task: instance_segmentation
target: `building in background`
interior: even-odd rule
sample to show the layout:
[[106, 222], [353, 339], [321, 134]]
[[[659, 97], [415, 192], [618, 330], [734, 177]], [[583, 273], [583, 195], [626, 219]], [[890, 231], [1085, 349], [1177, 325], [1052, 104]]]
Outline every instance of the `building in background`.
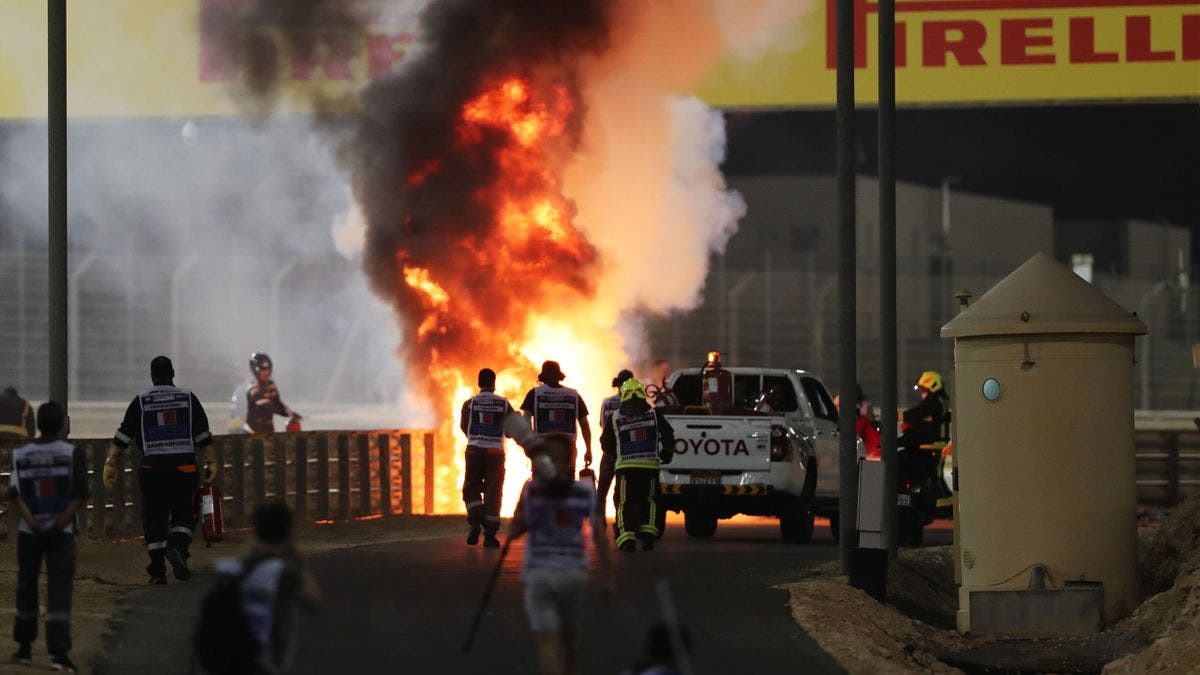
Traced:
[[[897, 243], [900, 401], [908, 400], [909, 382], [926, 369], [952, 370], [952, 347], [937, 332], [958, 310], [957, 291], [968, 290], [976, 298], [1038, 251], [1052, 253], [1065, 264], [1091, 255], [1091, 283], [1149, 323], [1151, 336], [1139, 339], [1138, 382], [1147, 382], [1138, 406], [1189, 410], [1198, 403], [1190, 346], [1196, 339], [1196, 293], [1190, 289], [1191, 245], [1189, 229], [1168, 223], [1133, 220], [1058, 220], [1050, 205], [955, 191], [952, 179], [937, 187], [902, 182], [897, 185]], [[715, 256], [705, 287], [705, 300], [694, 311], [648, 321], [653, 355], [669, 359], [674, 367], [685, 367], [711, 349], [723, 349], [730, 364], [754, 364], [811, 369], [837, 388], [837, 190], [833, 175], [730, 176], [729, 182], [747, 201], [747, 214], [723, 256]], [[877, 398], [881, 375], [874, 356], [879, 353], [878, 226], [878, 183], [874, 177], [859, 176], [857, 193], [859, 374], [868, 394]]]

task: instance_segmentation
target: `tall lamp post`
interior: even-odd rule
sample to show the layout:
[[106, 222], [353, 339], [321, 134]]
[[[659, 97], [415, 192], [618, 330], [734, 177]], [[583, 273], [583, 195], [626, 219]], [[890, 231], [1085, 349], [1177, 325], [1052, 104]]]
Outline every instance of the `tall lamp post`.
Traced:
[[[855, 190], [854, 75], [853, 0], [837, 0], [837, 152], [839, 239], [839, 385], [847, 402], [857, 381], [856, 270], [856, 199]], [[839, 562], [843, 574], [850, 574], [853, 550], [857, 545], [857, 466], [856, 405], [842, 403], [839, 414]]]
[[48, 0], [48, 202], [49, 305], [48, 310], [49, 340], [49, 398], [67, 408], [68, 400], [68, 310], [67, 246], [67, 109], [66, 0]]
[[895, 97], [895, 0], [879, 0], [878, 27], [879, 38], [878, 107], [879, 181], [879, 236], [881, 383], [881, 459], [884, 463], [883, 516], [883, 535], [890, 554], [894, 556], [897, 546], [897, 508], [896, 487], [898, 483], [897, 430], [897, 315], [896, 248]]

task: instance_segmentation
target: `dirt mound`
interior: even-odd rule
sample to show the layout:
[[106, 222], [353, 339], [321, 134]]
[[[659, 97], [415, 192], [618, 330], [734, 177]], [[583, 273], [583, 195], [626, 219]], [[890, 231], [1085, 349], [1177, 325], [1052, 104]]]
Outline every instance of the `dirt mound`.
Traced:
[[951, 546], [939, 547], [904, 550], [889, 564], [888, 577], [888, 602], [904, 614], [941, 629], [955, 630], [958, 593], [953, 577], [953, 566]]
[[1163, 520], [1150, 539], [1142, 570], [1143, 592], [1147, 595], [1160, 593], [1172, 587], [1178, 578], [1186, 576], [1200, 568], [1200, 496], [1189, 499]]
[[813, 569], [814, 576], [789, 586], [792, 613], [799, 624], [850, 673], [953, 673], [962, 672], [937, 660], [932, 654], [958, 651], [972, 644], [952, 630], [956, 601], [949, 546], [902, 551], [889, 567], [889, 605], [882, 605], [860, 591], [849, 586], [844, 577], [838, 576], [836, 562]]
[[1200, 661], [1200, 497], [1193, 497], [1174, 511], [1151, 537], [1142, 566], [1143, 591], [1155, 594], [1140, 606], [1131, 616], [1119, 623], [1118, 628], [1149, 644], [1142, 652], [1113, 662], [1104, 669], [1107, 673], [1194, 672]]

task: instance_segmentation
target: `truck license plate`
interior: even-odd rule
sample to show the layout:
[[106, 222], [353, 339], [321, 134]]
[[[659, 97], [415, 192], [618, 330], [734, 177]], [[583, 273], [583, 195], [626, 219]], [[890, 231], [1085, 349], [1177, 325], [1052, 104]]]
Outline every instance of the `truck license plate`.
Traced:
[[721, 475], [717, 472], [695, 472], [691, 474], [691, 483], [695, 485], [717, 485], [721, 484]]
[[898, 494], [897, 497], [897, 502], [898, 506], [911, 506], [911, 495], [905, 494]]

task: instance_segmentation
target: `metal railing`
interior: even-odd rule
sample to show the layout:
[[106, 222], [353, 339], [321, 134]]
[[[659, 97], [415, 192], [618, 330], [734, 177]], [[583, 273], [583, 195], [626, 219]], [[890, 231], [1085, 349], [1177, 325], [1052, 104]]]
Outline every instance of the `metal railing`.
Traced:
[[1135, 434], [1137, 489], [1138, 503], [1166, 506], [1174, 506], [1191, 495], [1200, 494], [1200, 431], [1140, 431]]
[[[291, 507], [299, 520], [342, 521], [418, 513], [434, 512], [434, 432], [426, 430], [375, 430], [367, 431], [327, 431], [215, 436], [215, 458], [221, 468], [215, 482], [222, 492], [225, 524], [239, 526], [247, 524], [255, 508], [266, 501], [279, 500]], [[71, 439], [86, 452], [91, 496], [78, 518], [79, 531], [93, 538], [119, 538], [141, 534], [141, 504], [137, 474], [142, 453], [134, 446], [120, 456], [117, 483], [109, 490], [101, 481], [109, 439]], [[17, 517], [7, 498], [13, 450], [20, 442], [0, 442], [0, 480], [4, 489], [2, 505], [8, 536], [15, 536]]]

